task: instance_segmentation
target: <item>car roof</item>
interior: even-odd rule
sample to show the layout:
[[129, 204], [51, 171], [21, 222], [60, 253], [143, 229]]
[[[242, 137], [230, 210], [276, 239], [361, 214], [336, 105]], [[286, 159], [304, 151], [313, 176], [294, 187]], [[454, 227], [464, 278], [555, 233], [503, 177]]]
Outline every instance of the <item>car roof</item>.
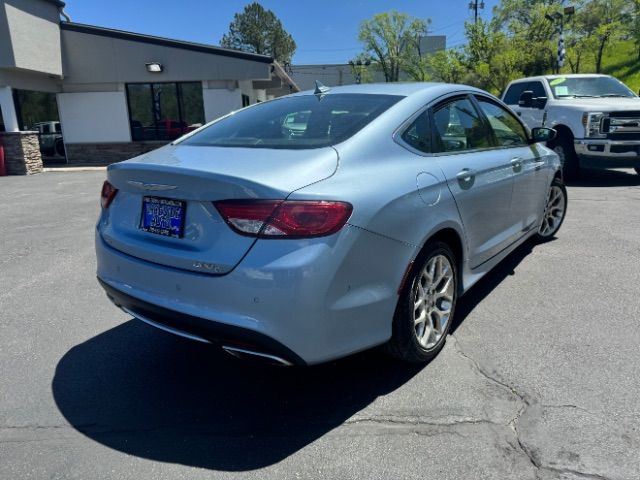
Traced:
[[[392, 83], [376, 83], [358, 84], [330, 87], [326, 94], [347, 94], [351, 93], [385, 95], [397, 95], [407, 97], [417, 93], [426, 93], [430, 91], [445, 90], [453, 91], [458, 90], [470, 90], [485, 93], [481, 90], [466, 85], [431, 82], [394, 82]], [[306, 95], [313, 94], [313, 90], [308, 90], [301, 92], [293, 95]]]

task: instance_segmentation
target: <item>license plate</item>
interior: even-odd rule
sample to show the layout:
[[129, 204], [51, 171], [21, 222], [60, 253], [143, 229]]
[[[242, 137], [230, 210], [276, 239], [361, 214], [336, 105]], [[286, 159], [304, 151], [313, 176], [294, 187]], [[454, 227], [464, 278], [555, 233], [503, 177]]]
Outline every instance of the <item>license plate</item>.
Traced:
[[142, 206], [142, 215], [140, 229], [147, 232], [174, 238], [182, 238], [184, 231], [184, 225], [186, 206], [186, 202], [177, 200], [154, 197], [143, 197]]

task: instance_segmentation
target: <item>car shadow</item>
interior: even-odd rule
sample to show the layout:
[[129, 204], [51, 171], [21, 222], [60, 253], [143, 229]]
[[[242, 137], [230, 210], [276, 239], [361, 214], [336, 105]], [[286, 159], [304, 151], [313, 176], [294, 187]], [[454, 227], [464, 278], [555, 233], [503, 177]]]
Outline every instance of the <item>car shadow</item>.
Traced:
[[574, 187], [610, 187], [633, 186], [640, 186], [640, 175], [631, 169], [619, 170], [613, 170], [589, 169], [583, 168], [578, 179], [567, 181], [567, 186]]
[[[512, 252], [494, 268], [483, 277], [460, 298], [457, 303], [453, 321], [449, 332], [453, 334], [457, 329], [478, 305], [504, 280], [509, 276], [515, 275], [517, 266], [532, 252], [536, 245], [532, 240], [525, 242]], [[556, 241], [553, 237], [549, 242]]]
[[71, 425], [83, 434], [99, 443], [128, 454], [150, 459], [222, 471], [247, 471], [275, 464], [328, 433], [381, 396], [401, 387], [425, 367], [392, 361], [374, 350], [320, 366], [305, 368], [286, 368], [265, 366], [235, 359], [209, 346], [175, 337], [133, 320], [105, 332], [69, 350], [58, 363], [52, 385], [53, 394], [58, 408]]
[[[72, 348], [59, 361], [52, 384], [53, 395], [59, 410], [72, 426], [91, 439], [116, 450], [139, 457], [221, 471], [248, 471], [275, 464], [320, 438], [372, 403], [379, 397], [400, 388], [423, 369], [426, 365], [410, 365], [394, 361], [374, 349], [323, 365], [306, 368], [280, 368], [238, 360], [212, 347], [158, 331], [136, 320], [131, 320]], [[508, 276], [514, 274], [517, 266], [533, 249], [532, 242], [525, 242], [460, 298], [451, 332], [455, 331], [481, 301]]]

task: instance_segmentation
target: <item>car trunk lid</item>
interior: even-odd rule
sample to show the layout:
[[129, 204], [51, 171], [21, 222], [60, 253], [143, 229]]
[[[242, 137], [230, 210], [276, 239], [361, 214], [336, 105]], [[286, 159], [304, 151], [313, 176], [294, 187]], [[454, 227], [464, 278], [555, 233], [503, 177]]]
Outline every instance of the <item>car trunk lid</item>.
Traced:
[[[108, 245], [126, 254], [165, 266], [211, 274], [225, 274], [232, 270], [253, 245], [256, 239], [236, 234], [225, 222], [212, 203], [219, 200], [240, 199], [284, 199], [293, 191], [331, 176], [336, 171], [338, 159], [336, 151], [330, 147], [305, 151], [240, 148], [185, 146], [168, 146], [138, 158], [110, 166], [108, 170], [108, 181], [119, 191], [102, 221], [101, 236]], [[159, 201], [183, 207], [183, 234], [180, 239], [144, 230], [143, 198], [149, 203]]]

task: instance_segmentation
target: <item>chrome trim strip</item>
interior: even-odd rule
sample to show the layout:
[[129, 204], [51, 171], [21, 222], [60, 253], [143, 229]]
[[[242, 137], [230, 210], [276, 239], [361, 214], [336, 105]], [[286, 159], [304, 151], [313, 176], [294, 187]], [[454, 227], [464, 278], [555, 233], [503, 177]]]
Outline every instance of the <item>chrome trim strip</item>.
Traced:
[[222, 349], [228, 353], [239, 358], [243, 355], [248, 355], [255, 356], [272, 360], [284, 366], [292, 366], [293, 364], [286, 360], [276, 356], [259, 352], [249, 350], [241, 348], [223, 345]]
[[146, 183], [132, 180], [128, 180], [127, 183], [132, 186], [142, 189], [150, 191], [162, 191], [173, 190], [179, 188], [175, 185], [162, 184]]
[[211, 342], [201, 337], [188, 333], [160, 324], [129, 309], [125, 307], [120, 307], [123, 311], [131, 316], [148, 324], [161, 330], [189, 339], [197, 341], [208, 344], [212, 343]]

